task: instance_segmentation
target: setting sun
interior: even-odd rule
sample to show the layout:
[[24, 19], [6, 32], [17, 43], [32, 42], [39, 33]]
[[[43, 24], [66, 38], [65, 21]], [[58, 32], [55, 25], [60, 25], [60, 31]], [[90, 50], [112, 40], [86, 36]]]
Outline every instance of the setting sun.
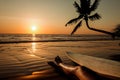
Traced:
[[32, 26], [32, 31], [35, 31], [36, 30], [36, 26]]

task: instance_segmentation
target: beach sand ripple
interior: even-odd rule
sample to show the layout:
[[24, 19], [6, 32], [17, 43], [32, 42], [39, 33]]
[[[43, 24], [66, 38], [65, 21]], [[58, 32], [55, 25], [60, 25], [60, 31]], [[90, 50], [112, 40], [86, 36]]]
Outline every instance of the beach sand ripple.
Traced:
[[[38, 78], [38, 77], [44, 80], [45, 80], [44, 78], [46, 77], [46, 80], [49, 78], [52, 78], [52, 80], [65, 80], [65, 78], [61, 77], [58, 73], [57, 74], [51, 66], [46, 63], [49, 61], [54, 61], [54, 58], [57, 56], [59, 56], [65, 61], [63, 62], [71, 65], [75, 64], [72, 61], [67, 58], [65, 54], [67, 50], [68, 51], [69, 51], [77, 53], [85, 54], [97, 57], [105, 58], [120, 61], [117, 59], [119, 59], [118, 55], [120, 55], [120, 46], [118, 45], [120, 41], [118, 40], [116, 41], [81, 41], [73, 42], [75, 41], [59, 42], [47, 42], [31, 43], [27, 43], [9, 44], [0, 44], [0, 78], [1, 80], [6, 79], [12, 79], [17, 77], [17, 78], [21, 79], [25, 78], [29, 80], [30, 80], [31, 76], [33, 78]], [[118, 56], [115, 56], [116, 55]]]

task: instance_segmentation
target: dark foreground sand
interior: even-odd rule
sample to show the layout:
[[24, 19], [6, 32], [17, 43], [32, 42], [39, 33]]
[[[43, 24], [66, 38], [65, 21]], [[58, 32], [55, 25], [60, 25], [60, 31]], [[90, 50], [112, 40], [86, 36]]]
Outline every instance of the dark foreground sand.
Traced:
[[[29, 43], [11, 44], [0, 44], [0, 80], [14, 80], [12, 79], [21, 80], [67, 80], [67, 78], [63, 76], [62, 76], [55, 71], [54, 68], [47, 64], [48, 61], [54, 61], [54, 59], [57, 55], [61, 57], [64, 61], [65, 64], [74, 65], [74, 63], [66, 57], [65, 53], [67, 52], [65, 51], [69, 51], [73, 52], [78, 53], [95, 56], [98, 57], [106, 58], [119, 61], [120, 50], [120, 46], [118, 45], [120, 42], [119, 40], [115, 41], [87, 41], [69, 42], [49, 42], [33, 43]], [[116, 54], [117, 56], [117, 57], [115, 56]]]

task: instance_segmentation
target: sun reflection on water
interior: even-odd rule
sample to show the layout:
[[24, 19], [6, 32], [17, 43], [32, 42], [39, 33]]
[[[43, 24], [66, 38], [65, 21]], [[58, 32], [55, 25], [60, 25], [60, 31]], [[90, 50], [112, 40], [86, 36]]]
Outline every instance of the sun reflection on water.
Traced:
[[35, 41], [36, 39], [36, 35], [34, 34], [32, 34], [32, 41]]
[[35, 41], [36, 39], [36, 37], [32, 37], [32, 41]]
[[32, 44], [32, 51], [35, 52], [36, 50], [36, 43], [34, 41]]
[[33, 34], [32, 33], [32, 37], [35, 37], [37, 35]]

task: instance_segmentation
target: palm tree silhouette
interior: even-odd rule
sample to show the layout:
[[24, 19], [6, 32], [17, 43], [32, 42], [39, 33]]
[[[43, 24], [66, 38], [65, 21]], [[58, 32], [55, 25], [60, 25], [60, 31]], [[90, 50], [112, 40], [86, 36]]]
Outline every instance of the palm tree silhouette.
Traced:
[[114, 32], [113, 33], [118, 36], [120, 37], [120, 24], [118, 24], [114, 30], [113, 28]]
[[83, 20], [85, 20], [87, 28], [94, 31], [100, 32], [111, 35], [113, 38], [115, 36], [114, 33], [113, 33], [106, 31], [98, 29], [92, 28], [90, 27], [88, 21], [89, 23], [89, 20], [95, 21], [93, 20], [98, 20], [102, 17], [97, 13], [93, 13], [95, 14], [91, 15], [93, 12], [94, 11], [97, 9], [98, 5], [100, 0], [95, 0], [91, 6], [91, 0], [80, 0], [80, 6], [75, 0], [74, 4], [73, 4], [76, 9], [76, 12], [80, 15], [78, 17], [73, 19], [66, 23], [68, 24], [64, 25], [66, 26], [70, 24], [77, 23], [77, 24], [73, 30], [71, 34], [71, 35], [74, 34], [81, 25]]

